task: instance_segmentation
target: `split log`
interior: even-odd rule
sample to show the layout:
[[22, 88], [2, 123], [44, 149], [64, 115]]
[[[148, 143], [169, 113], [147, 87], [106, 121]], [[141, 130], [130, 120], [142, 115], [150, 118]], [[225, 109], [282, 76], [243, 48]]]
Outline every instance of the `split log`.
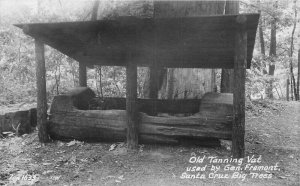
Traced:
[[[232, 135], [232, 117], [226, 117], [232, 115], [232, 94], [206, 93], [202, 100], [203, 104], [200, 105], [200, 112], [192, 116], [186, 117], [177, 117], [173, 116], [163, 117], [150, 116], [141, 112], [138, 113], [137, 118], [139, 129], [139, 142], [144, 143], [187, 144], [214, 145], [219, 144], [218, 139], [231, 139]], [[79, 110], [75, 105], [77, 95], [68, 93], [70, 94], [57, 96], [53, 100], [50, 112], [49, 132], [52, 139], [70, 140], [74, 139], [88, 141], [124, 141], [126, 138], [127, 123], [126, 125], [126, 110]], [[126, 100], [112, 98], [111, 100], [115, 101]], [[94, 98], [90, 97], [86, 101], [90, 101]], [[159, 102], [163, 100], [156, 100]]]
[[207, 93], [202, 97], [202, 101], [199, 108], [199, 112], [195, 114], [198, 116], [209, 117], [225, 118], [229, 118], [232, 119], [233, 113], [233, 94], [231, 93]]
[[22, 110], [20, 111], [7, 113], [3, 115], [0, 115], [0, 134], [3, 132], [15, 132], [17, 136], [30, 133], [37, 125], [37, 112], [36, 108], [32, 108], [28, 110]]
[[56, 110], [61, 110], [67, 111], [72, 110], [73, 107], [82, 110], [88, 110], [89, 108], [89, 102], [95, 97], [95, 93], [89, 88], [85, 87], [78, 87], [70, 89], [69, 89], [67, 94], [62, 95], [58, 96], [55, 97], [51, 105], [50, 112], [51, 113]]
[[[87, 111], [74, 109], [73, 111], [65, 112], [59, 112], [53, 113], [50, 117], [49, 131], [50, 135], [53, 139], [74, 139], [88, 141], [123, 141], [126, 137], [126, 111], [122, 110], [93, 110]], [[189, 138], [195, 139], [212, 138], [231, 139], [232, 124], [232, 120], [224, 118], [211, 118], [195, 116], [185, 117], [159, 117], [149, 116], [143, 113], [139, 113], [139, 129], [140, 141], [143, 143], [167, 143], [176, 144], [181, 143], [182, 140]]]

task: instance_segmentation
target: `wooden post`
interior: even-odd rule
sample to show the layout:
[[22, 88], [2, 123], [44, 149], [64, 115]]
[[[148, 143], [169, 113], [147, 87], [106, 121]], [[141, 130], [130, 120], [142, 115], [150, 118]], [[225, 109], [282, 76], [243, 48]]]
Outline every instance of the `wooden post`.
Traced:
[[287, 79], [286, 86], [286, 100], [289, 101], [289, 79]]
[[79, 63], [79, 86], [82, 87], [87, 87], [87, 74], [86, 65], [83, 63]]
[[39, 39], [35, 39], [35, 43], [36, 63], [36, 71], [37, 91], [37, 119], [38, 133], [39, 141], [43, 143], [48, 142], [49, 138], [47, 130], [47, 108], [46, 87], [46, 71], [45, 67], [44, 50], [44, 45]]
[[129, 61], [126, 68], [126, 102], [127, 122], [127, 147], [130, 149], [136, 149], [138, 146], [138, 122], [137, 101], [137, 67], [135, 63]]
[[234, 68], [234, 78], [235, 80], [233, 94], [233, 121], [232, 144], [232, 153], [234, 158], [240, 158], [244, 157], [245, 145], [244, 147], [245, 124], [245, 78], [246, 74], [247, 54], [247, 37], [246, 24], [247, 18], [244, 16], [237, 16], [236, 20], [237, 24], [235, 39], [235, 45]]

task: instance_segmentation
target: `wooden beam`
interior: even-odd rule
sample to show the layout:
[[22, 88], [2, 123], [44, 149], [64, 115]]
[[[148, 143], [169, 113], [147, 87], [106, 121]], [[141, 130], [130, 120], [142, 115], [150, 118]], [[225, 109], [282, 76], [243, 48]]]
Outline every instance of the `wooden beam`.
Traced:
[[244, 157], [245, 147], [244, 143], [245, 127], [245, 78], [246, 74], [247, 52], [247, 35], [246, 24], [247, 18], [242, 15], [236, 18], [237, 26], [235, 34], [235, 45], [234, 68], [234, 77], [235, 81], [233, 93], [233, 121], [232, 144], [232, 153], [234, 158], [240, 158]]
[[37, 91], [37, 117], [38, 133], [39, 141], [43, 143], [48, 142], [49, 138], [47, 128], [47, 108], [46, 87], [46, 71], [45, 66], [44, 49], [44, 45], [40, 40], [36, 39], [35, 38], [35, 43], [36, 63], [36, 71]]
[[138, 122], [137, 101], [137, 66], [135, 63], [131, 63], [130, 60], [130, 56], [129, 59], [128, 63], [126, 67], [126, 106], [127, 126], [127, 147], [130, 149], [137, 149], [138, 147]]
[[86, 64], [82, 63], [79, 63], [79, 86], [82, 87], [87, 87], [87, 73]]

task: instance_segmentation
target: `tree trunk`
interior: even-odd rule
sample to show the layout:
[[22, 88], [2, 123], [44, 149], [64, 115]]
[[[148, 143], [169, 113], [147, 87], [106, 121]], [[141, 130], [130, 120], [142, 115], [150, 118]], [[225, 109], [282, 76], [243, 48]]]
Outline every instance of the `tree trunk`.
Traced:
[[[233, 71], [232, 69], [222, 69], [221, 78], [221, 90], [219, 90], [223, 93], [232, 93], [233, 91], [234, 76]], [[239, 14], [239, 1], [229, 1], [227, 0], [225, 6], [225, 14]]]
[[293, 102], [294, 98], [293, 87], [292, 79], [290, 80], [291, 94], [291, 99]]
[[175, 82], [174, 73], [174, 68], [170, 68], [169, 70], [168, 68], [168, 73], [167, 88], [167, 98], [169, 99], [173, 99], [174, 91], [174, 80]]
[[286, 100], [289, 101], [289, 83], [290, 85], [289, 79], [287, 79], [286, 86]]
[[[258, 24], [259, 34], [260, 44], [261, 54], [263, 58], [264, 61], [265, 59], [266, 54], [265, 49], [265, 44], [263, 30], [262, 20], [261, 9], [261, 5], [260, 0], [257, 1], [257, 3], [259, 8], [258, 11], [259, 15], [260, 13], [259, 26]], [[262, 69], [262, 71], [264, 75], [268, 74], [267, 69], [266, 71], [266, 66], [264, 65]]]
[[95, 0], [94, 3], [92, 12], [91, 17], [91, 19], [92, 21], [97, 20], [98, 11], [100, 0]]
[[[176, 94], [176, 96], [182, 98], [185, 92], [189, 92], [189, 96], [188, 94], [187, 97], [200, 97], [206, 92], [212, 92], [215, 87], [210, 86], [216, 84], [211, 82], [211, 74], [213, 70], [209, 69], [168, 69], [167, 81], [168, 82], [164, 84], [168, 87], [162, 87], [167, 92], [166, 94], [168, 98], [174, 98]], [[191, 17], [211, 15], [221, 15], [224, 13], [224, 9], [225, 1], [154, 1], [154, 12], [156, 17]], [[181, 80], [185, 78], [185, 81]]]
[[298, 98], [296, 99], [300, 100], [300, 89], [299, 91], [300, 85], [300, 81], [299, 83], [300, 79], [300, 48], [298, 51], [298, 68], [297, 83], [297, 92]]
[[[269, 77], [270, 75], [269, 85], [267, 91], [267, 97], [271, 99], [273, 99], [273, 79], [272, 79], [274, 75], [275, 70], [275, 66], [276, 50], [276, 19], [275, 14], [273, 18], [272, 16], [271, 27], [271, 34], [270, 45], [270, 49], [269, 56], [271, 57], [271, 61], [269, 65]], [[278, 5], [278, 1], [276, 0], [273, 5], [276, 11]]]
[[293, 59], [294, 45], [294, 35], [297, 23], [297, 13], [296, 4], [296, 0], [294, 0], [294, 23], [292, 32], [291, 37], [290, 53], [289, 58], [290, 56], [289, 62], [290, 60], [290, 65], [289, 63], [290, 69], [291, 85], [293, 88], [292, 92], [294, 93], [295, 100], [297, 100], [298, 99], [296, 83], [293, 70], [293, 61], [292, 57]]
[[[82, 87], [87, 87], [87, 69], [86, 64], [82, 63], [79, 63], [79, 86]], [[95, 0], [94, 3], [92, 11], [91, 18], [92, 21], [97, 20], [97, 14], [100, 0], [99, 2], [99, 0]]]

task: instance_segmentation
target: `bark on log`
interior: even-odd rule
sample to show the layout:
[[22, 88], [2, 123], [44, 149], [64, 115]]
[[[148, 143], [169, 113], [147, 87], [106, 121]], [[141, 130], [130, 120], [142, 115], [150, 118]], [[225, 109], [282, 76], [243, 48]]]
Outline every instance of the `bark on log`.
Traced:
[[[156, 117], [141, 113], [136, 114], [139, 121], [139, 140], [143, 143], [157, 143], [178, 144], [187, 143], [201, 145], [215, 145], [219, 144], [217, 139], [231, 139], [232, 125], [232, 94], [227, 94], [209, 93], [203, 96], [203, 104], [200, 108], [200, 112], [191, 117], [176, 117], [172, 116], [164, 117]], [[74, 107], [72, 96], [68, 95], [55, 96], [52, 105], [64, 105], [60, 106], [51, 107], [50, 126], [49, 125], [50, 134], [53, 139], [75, 139], [89, 141], [122, 141], [126, 139], [127, 118], [125, 110], [79, 110]]]
[[[126, 111], [122, 110], [94, 110], [90, 111], [76, 110], [66, 112], [59, 112], [53, 113], [50, 117], [50, 123], [49, 130], [50, 134], [53, 139], [74, 139], [88, 141], [122, 141], [126, 139]], [[139, 135], [141, 143], [157, 143], [178, 144], [189, 138], [194, 139], [212, 138], [231, 139], [232, 123], [232, 119], [226, 118], [215, 118], [217, 117], [210, 118], [197, 116], [185, 117], [157, 117], [149, 116], [139, 112]]]
[[0, 136], [2, 132], [15, 132], [18, 136], [32, 132], [33, 128], [37, 126], [37, 121], [36, 119], [37, 115], [36, 108], [32, 108], [28, 110], [22, 110], [20, 111], [7, 113], [3, 115], [0, 115]]

